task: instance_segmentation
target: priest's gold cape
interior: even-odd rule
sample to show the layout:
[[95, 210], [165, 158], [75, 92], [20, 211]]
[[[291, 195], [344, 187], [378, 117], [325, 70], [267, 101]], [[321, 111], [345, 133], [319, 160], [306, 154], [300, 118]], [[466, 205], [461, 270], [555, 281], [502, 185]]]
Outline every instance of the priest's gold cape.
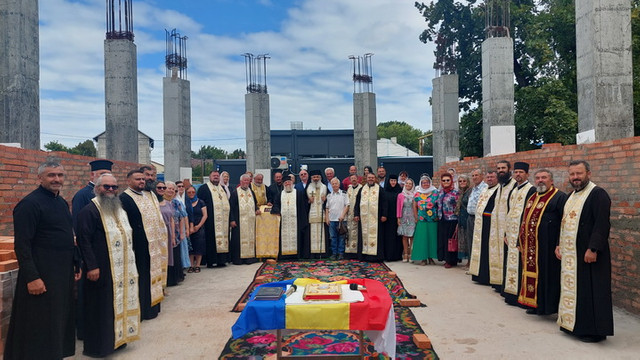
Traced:
[[362, 236], [362, 254], [376, 256], [378, 251], [378, 209], [380, 200], [384, 201], [384, 198], [380, 199], [380, 185], [376, 183], [372, 186], [365, 186], [360, 189], [360, 220]]
[[558, 312], [557, 324], [563, 328], [573, 332], [576, 319], [577, 291], [577, 262], [583, 260], [578, 258], [576, 244], [579, 225], [583, 207], [589, 195], [596, 186], [593, 182], [590, 182], [582, 191], [576, 192], [572, 192], [565, 204], [563, 215], [559, 244], [560, 252], [562, 256], [561, 263], [561, 291]]
[[506, 235], [508, 246], [505, 274], [504, 291], [509, 294], [518, 295], [518, 285], [520, 281], [519, 273], [520, 255], [518, 248], [518, 237], [521, 223], [522, 213], [523, 213], [529, 190], [534, 186], [528, 182], [519, 188], [516, 186], [511, 193], [509, 200], [509, 209], [506, 220]]
[[212, 198], [214, 222], [213, 220], [214, 229], [206, 229], [207, 232], [213, 230], [215, 234], [216, 247], [216, 251], [218, 254], [223, 253], [229, 253], [229, 227], [230, 205], [229, 200], [224, 189], [221, 185], [212, 185], [214, 184], [208, 181], [207, 186], [210, 192]]
[[[493, 188], [487, 188], [479, 195], [475, 219], [469, 273], [478, 277], [480, 265], [483, 219], [483, 212], [489, 200], [501, 186], [496, 184]], [[496, 214], [498, 200], [496, 195], [494, 210], [491, 217], [489, 243], [489, 252], [488, 256], [490, 269], [489, 274], [491, 284], [500, 284], [502, 281], [502, 272], [494, 271], [498, 266], [502, 269], [502, 260], [500, 254], [496, 252], [503, 247], [503, 241], [498, 238], [498, 222]]]
[[160, 212], [158, 200], [152, 193], [143, 190], [142, 195], [134, 193], [129, 187], [125, 192], [132, 198], [138, 209], [141, 215], [144, 230], [147, 238], [150, 263], [150, 275], [151, 307], [158, 304], [164, 299], [163, 288], [167, 280], [168, 252], [168, 236], [166, 226]]
[[116, 215], [108, 215], [103, 212], [97, 198], [92, 198], [93, 202], [99, 211], [106, 237], [112, 277], [114, 320], [114, 349], [124, 344], [139, 339], [140, 311], [138, 292], [138, 275], [132, 241], [132, 230], [126, 212], [120, 208]]
[[314, 200], [310, 205], [309, 213], [310, 233], [310, 249], [312, 254], [321, 253], [326, 252], [325, 237], [324, 227], [325, 229], [323, 214], [324, 216], [322, 197], [326, 197], [328, 191], [326, 185], [319, 183], [310, 182], [307, 187], [306, 192], [309, 199], [313, 198]]
[[357, 253], [358, 233], [358, 222], [354, 221], [354, 217], [355, 205], [358, 193], [363, 186], [359, 183], [355, 188], [350, 185], [347, 190], [347, 194], [349, 202], [349, 208], [347, 218], [348, 231], [348, 235], [345, 242], [345, 253], [355, 254]]

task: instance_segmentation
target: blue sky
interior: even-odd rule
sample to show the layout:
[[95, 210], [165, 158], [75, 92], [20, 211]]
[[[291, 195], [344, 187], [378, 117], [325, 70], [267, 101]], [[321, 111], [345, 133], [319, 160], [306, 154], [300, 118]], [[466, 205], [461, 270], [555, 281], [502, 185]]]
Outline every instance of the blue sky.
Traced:
[[[138, 55], [139, 129], [156, 140], [151, 159], [163, 162], [162, 103], [162, 79], [164, 75], [165, 30], [175, 28], [188, 38], [188, 79], [191, 83], [192, 125], [192, 149], [211, 144], [229, 151], [245, 147], [244, 118], [245, 72], [242, 53], [271, 54], [267, 67], [272, 129], [290, 129], [290, 121], [303, 121], [305, 129], [348, 129], [353, 127], [351, 64], [348, 56], [373, 52], [374, 91], [377, 96], [377, 122], [399, 120], [424, 130], [431, 130], [431, 109], [428, 102], [433, 75], [433, 45], [420, 44], [418, 37], [425, 24], [410, 0], [134, 0], [134, 32]], [[40, 2], [40, 29], [41, 143], [56, 140], [68, 146], [73, 146], [104, 131], [104, 72], [105, 0], [48, 0]]]

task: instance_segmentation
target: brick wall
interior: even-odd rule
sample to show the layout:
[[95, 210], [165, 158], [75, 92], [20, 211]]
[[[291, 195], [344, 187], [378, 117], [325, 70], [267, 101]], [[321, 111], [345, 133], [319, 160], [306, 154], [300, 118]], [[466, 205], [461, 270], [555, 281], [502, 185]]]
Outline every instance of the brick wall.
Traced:
[[[65, 184], [62, 191], [62, 196], [71, 204], [71, 200], [76, 192], [87, 184], [90, 174], [89, 162], [96, 159], [89, 157], [69, 154], [64, 152], [49, 152], [15, 148], [0, 145], [0, 235], [13, 236], [12, 212], [18, 201], [37, 187], [39, 183], [37, 176], [37, 167], [46, 160], [49, 155], [57, 157], [65, 169], [66, 173]], [[132, 169], [139, 168], [140, 164], [118, 161], [114, 161], [113, 172], [118, 181], [121, 188], [126, 188], [126, 173]]]
[[494, 169], [498, 160], [505, 159], [511, 162], [522, 161], [530, 164], [530, 180], [533, 180], [533, 173], [539, 168], [547, 168], [553, 172], [556, 187], [566, 192], [570, 191], [568, 180], [568, 163], [572, 160], [584, 159], [591, 165], [592, 181], [606, 190], [612, 199], [610, 244], [612, 261], [612, 288], [614, 304], [640, 316], [640, 230], [640, 160], [640, 136], [590, 144], [563, 146], [559, 144], [545, 144], [542, 149], [516, 153], [507, 155], [481, 158], [466, 158], [461, 161], [446, 164], [437, 171], [438, 175], [452, 167], [460, 174], [469, 174], [474, 168]]

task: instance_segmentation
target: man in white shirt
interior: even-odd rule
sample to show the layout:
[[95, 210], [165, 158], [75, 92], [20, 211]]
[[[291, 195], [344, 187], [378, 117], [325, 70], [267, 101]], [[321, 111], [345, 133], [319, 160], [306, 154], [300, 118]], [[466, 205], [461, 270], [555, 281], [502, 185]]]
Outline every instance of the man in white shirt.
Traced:
[[331, 240], [331, 246], [332, 254], [330, 258], [331, 260], [344, 259], [345, 243], [344, 234], [339, 234], [339, 226], [341, 222], [345, 220], [347, 214], [349, 203], [348, 197], [344, 191], [340, 190], [340, 182], [338, 178], [334, 177], [330, 183], [332, 190], [327, 196], [325, 211], [325, 222], [329, 227], [329, 232]]

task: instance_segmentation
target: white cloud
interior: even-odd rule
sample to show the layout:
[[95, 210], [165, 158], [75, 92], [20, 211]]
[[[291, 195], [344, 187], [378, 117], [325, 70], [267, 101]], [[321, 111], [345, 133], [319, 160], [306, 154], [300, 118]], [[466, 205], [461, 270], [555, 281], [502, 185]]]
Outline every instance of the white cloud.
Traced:
[[[269, 53], [271, 57], [267, 64], [272, 129], [288, 129], [291, 121], [303, 121], [305, 128], [341, 129], [350, 128], [353, 122], [351, 64], [346, 56], [373, 53], [374, 90], [377, 98], [377, 117], [379, 122], [395, 120], [404, 121], [423, 130], [431, 129], [431, 112], [428, 102], [433, 74], [433, 46], [421, 44], [417, 38], [426, 25], [411, 1], [371, 0], [307, 0], [294, 3], [280, 29], [227, 36], [211, 33], [209, 28], [178, 9], [163, 8], [160, 1], [134, 1], [134, 30], [138, 53], [139, 129], [156, 140], [156, 148], [152, 153], [153, 160], [162, 161], [162, 78], [165, 74], [163, 63], [165, 54], [164, 29], [177, 28], [182, 35], [188, 36], [189, 79], [191, 84], [192, 124], [193, 149], [208, 145], [218, 146], [230, 151], [244, 146], [244, 114], [245, 74], [243, 53]], [[41, 123], [43, 144], [53, 139], [71, 146], [104, 130], [104, 0], [49, 0], [41, 3], [40, 13], [41, 83]], [[63, 134], [67, 137], [53, 136], [47, 134]]]

